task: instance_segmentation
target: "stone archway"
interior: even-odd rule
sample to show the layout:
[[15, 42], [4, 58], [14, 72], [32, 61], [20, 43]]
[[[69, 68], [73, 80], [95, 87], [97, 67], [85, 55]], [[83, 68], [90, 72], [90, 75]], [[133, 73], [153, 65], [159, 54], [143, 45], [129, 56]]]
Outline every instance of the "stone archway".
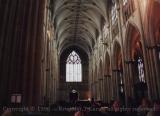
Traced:
[[114, 91], [113, 89], [113, 94], [116, 100], [117, 99], [121, 99], [119, 100], [123, 103], [121, 104], [125, 104], [125, 97], [124, 84], [124, 80], [123, 76], [124, 77], [123, 73], [122, 58], [122, 53], [121, 44], [120, 46], [119, 42], [115, 41], [113, 51], [114, 49], [113, 58], [113, 71], [112, 69], [113, 73], [113, 78], [112, 76], [113, 80], [114, 85], [113, 83], [114, 86], [112, 87], [116, 89]]
[[127, 32], [128, 30], [127, 36], [128, 34], [126, 41], [126, 59], [125, 64], [126, 62], [126, 69], [127, 73], [126, 77], [127, 87], [125, 88], [128, 88], [127, 95], [127, 97], [131, 97], [135, 98], [137, 102], [142, 101], [140, 100], [144, 97], [148, 97], [148, 93], [145, 72], [144, 60], [142, 46], [141, 40], [141, 36], [140, 33], [136, 27], [129, 23]]

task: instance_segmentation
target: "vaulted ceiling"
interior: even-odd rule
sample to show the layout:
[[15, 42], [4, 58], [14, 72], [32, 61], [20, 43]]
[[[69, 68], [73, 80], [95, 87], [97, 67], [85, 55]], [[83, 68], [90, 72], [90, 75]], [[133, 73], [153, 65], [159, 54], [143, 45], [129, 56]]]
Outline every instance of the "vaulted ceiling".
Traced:
[[61, 52], [65, 49], [71, 46], [76, 46], [81, 48], [87, 52], [87, 53], [91, 53], [96, 42], [98, 36], [101, 35], [102, 30], [104, 23], [108, 21], [107, 16], [108, 18], [107, 10], [108, 12], [108, 7], [107, 7], [110, 0], [51, 0], [52, 9], [53, 15], [53, 20], [55, 31], [55, 39], [57, 39], [57, 44], [59, 52]]

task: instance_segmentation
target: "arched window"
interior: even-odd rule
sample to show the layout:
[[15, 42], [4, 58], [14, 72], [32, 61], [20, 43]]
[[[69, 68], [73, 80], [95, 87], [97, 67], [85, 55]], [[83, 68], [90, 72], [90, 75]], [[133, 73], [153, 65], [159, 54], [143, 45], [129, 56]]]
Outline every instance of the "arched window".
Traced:
[[81, 60], [78, 54], [74, 51], [72, 51], [69, 55], [66, 62], [66, 82], [82, 82], [82, 67]]
[[144, 66], [142, 58], [139, 57], [138, 60], [138, 70], [139, 78], [140, 82], [145, 82], [144, 73]]

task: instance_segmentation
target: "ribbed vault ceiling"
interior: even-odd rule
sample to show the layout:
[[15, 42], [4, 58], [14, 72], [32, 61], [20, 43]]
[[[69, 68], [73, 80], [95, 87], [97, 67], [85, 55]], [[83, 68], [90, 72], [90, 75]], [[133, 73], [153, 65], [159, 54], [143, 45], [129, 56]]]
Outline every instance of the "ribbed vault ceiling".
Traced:
[[96, 42], [97, 37], [101, 34], [102, 26], [105, 23], [103, 22], [107, 22], [107, 5], [110, 0], [53, 0], [51, 4], [52, 4], [53, 19], [55, 31], [55, 37], [57, 40], [58, 48], [59, 52], [63, 51], [66, 48], [70, 46], [76, 46], [80, 47], [86, 51], [88, 53], [90, 53], [92, 50]]

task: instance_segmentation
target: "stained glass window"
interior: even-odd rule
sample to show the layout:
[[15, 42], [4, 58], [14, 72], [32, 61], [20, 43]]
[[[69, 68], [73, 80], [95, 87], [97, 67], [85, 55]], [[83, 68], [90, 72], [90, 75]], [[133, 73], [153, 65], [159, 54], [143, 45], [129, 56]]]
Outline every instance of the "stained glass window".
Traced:
[[69, 55], [66, 62], [66, 82], [82, 82], [82, 69], [81, 60], [78, 54], [74, 51], [72, 51]]
[[117, 9], [116, 11], [117, 7], [115, 1], [113, 0], [112, 2], [113, 4], [111, 12], [112, 20], [112, 24], [114, 24], [116, 22], [117, 18]]
[[139, 78], [140, 82], [145, 82], [144, 75], [144, 66], [143, 61], [139, 56], [138, 63], [138, 70]]

